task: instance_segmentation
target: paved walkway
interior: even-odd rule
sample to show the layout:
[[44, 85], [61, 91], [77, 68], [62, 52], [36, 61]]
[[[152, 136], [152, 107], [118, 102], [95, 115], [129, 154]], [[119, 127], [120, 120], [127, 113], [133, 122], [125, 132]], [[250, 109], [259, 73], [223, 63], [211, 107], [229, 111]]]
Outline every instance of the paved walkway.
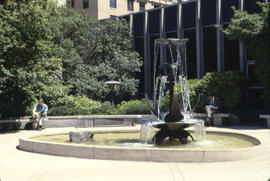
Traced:
[[[257, 159], [244, 161], [217, 163], [161, 163], [139, 162], [116, 161], [96, 160], [74, 158], [45, 155], [27, 152], [16, 149], [19, 137], [36, 133], [36, 131], [22, 131], [15, 133], [10, 133], [0, 134], [0, 180], [3, 181], [84, 181], [156, 181], [197, 181], [201, 180], [212, 181], [267, 181], [270, 177], [270, 148], [269, 151], [269, 155], [265, 155]], [[247, 131], [265, 138], [270, 141], [270, 130], [262, 129], [258, 129], [254, 130], [240, 130], [243, 131]], [[44, 131], [50, 131], [48, 129]]]

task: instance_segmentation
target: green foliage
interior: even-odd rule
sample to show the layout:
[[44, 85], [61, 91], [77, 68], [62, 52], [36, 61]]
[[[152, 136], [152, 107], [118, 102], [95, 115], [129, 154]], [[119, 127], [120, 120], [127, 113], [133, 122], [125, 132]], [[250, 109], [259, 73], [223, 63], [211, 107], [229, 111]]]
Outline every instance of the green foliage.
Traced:
[[49, 110], [48, 115], [58, 115], [56, 116], [65, 115], [105, 115], [126, 114], [149, 114], [150, 112], [148, 108], [144, 99], [142, 100], [138, 100], [124, 101], [120, 104], [116, 106], [111, 104], [110, 102], [106, 102], [102, 103], [98, 101], [95, 101], [84, 96], [68, 96], [64, 98], [60, 98], [58, 101], [58, 104], [53, 107]]
[[234, 9], [234, 17], [232, 18], [232, 22], [229, 27], [224, 30], [224, 33], [231, 39], [239, 39], [243, 41], [248, 50], [250, 56], [256, 61], [256, 65], [255, 72], [257, 76], [263, 85], [264, 87], [264, 95], [266, 102], [270, 102], [270, 77], [269, 44], [269, 33], [270, 35], [269, 26], [269, 2], [263, 3], [257, 2], [260, 7], [263, 10], [259, 13], [249, 14], [245, 11], [241, 11]]
[[[0, 6], [0, 88], [1, 96], [0, 98], [2, 106], [9, 111], [1, 111], [4, 116], [21, 116], [28, 105], [29, 106], [35, 97], [43, 96], [49, 99], [53, 99], [52, 96], [58, 92], [63, 92], [66, 87], [62, 86], [61, 73], [59, 68], [62, 66], [62, 61], [55, 55], [57, 51], [48, 30], [51, 18], [50, 13], [56, 9], [56, 5], [52, 2], [42, 1], [26, 1], [19, 1], [21, 2], [12, 1], [8, 1]], [[14, 102], [10, 104], [6, 104], [9, 102]]]
[[20, 89], [16, 90], [10, 91], [0, 94], [1, 99], [0, 108], [1, 111], [0, 114], [2, 113], [2, 117], [11, 117], [20, 115], [24, 115], [26, 112], [31, 115], [33, 107], [36, 102], [36, 99], [23, 90], [18, 90]]
[[[215, 95], [219, 97], [222, 101], [221, 112], [237, 112], [240, 107], [240, 101], [242, 97], [242, 94], [239, 86], [242, 80], [240, 73], [236, 72], [229, 71], [227, 72], [216, 72], [208, 73], [200, 80], [196, 79], [188, 80], [189, 85], [190, 89], [190, 98], [192, 109], [196, 112], [204, 112], [205, 104], [210, 92], [214, 93]], [[168, 109], [169, 101], [169, 93], [167, 92], [165, 99], [165, 105], [164, 107]], [[179, 91], [181, 89], [180, 85], [177, 85]], [[178, 97], [181, 97], [181, 91], [180, 91]]]
[[[199, 98], [200, 100], [200, 96], [197, 91], [196, 93], [196, 88], [197, 88], [200, 81], [201, 80], [195, 79], [192, 79], [188, 80], [188, 81], [190, 92], [190, 102], [193, 107], [196, 105], [197, 105]], [[169, 111], [169, 100], [170, 102], [169, 96], [169, 92], [168, 90], [165, 97], [164, 104], [162, 105], [162, 109], [168, 111]], [[177, 88], [180, 92], [179, 91], [178, 97], [181, 97], [181, 84], [179, 84], [178, 83]]]
[[74, 108], [73, 106], [69, 105], [61, 105], [63, 106], [59, 106], [51, 108], [48, 113], [49, 116], [59, 116], [76, 115], [87, 115], [91, 114], [88, 110], [79, 108]]
[[108, 87], [104, 85], [104, 82], [110, 80], [116, 80], [124, 83], [116, 87], [115, 91], [119, 98], [128, 97], [135, 94], [138, 84], [138, 80], [134, 79], [134, 73], [139, 72], [142, 62], [137, 52], [131, 50], [131, 38], [128, 24], [123, 20], [106, 20], [101, 24], [98, 22], [89, 18], [84, 12], [77, 12], [70, 8], [62, 8], [60, 23], [62, 27], [59, 31], [63, 31], [61, 36], [58, 41], [64, 50], [62, 55], [65, 61], [64, 64], [64, 79], [67, 84], [73, 84], [72, 94], [85, 95], [92, 99], [104, 101], [109, 92]]
[[58, 106], [61, 105], [69, 105], [74, 107], [75, 110], [76, 108], [89, 110], [97, 108], [101, 106], [102, 104], [100, 102], [90, 99], [85, 96], [68, 96], [58, 99]]
[[59, 98], [56, 105], [50, 109], [49, 108], [48, 115], [85, 115], [92, 114], [92, 110], [94, 110], [99, 108], [103, 105], [100, 102], [96, 101], [90, 99], [85, 96], [68, 96], [60, 98]]
[[[94, 110], [98, 107], [90, 107], [91, 101], [86, 104], [86, 97], [96, 100], [104, 100], [108, 94], [109, 90], [104, 84], [105, 81], [112, 80], [117, 80], [122, 82], [121, 86], [116, 86], [116, 94], [121, 98], [127, 97], [134, 94], [137, 90], [138, 80], [134, 79], [134, 74], [140, 71], [140, 67], [142, 63], [138, 53], [131, 50], [131, 38], [128, 24], [123, 20], [109, 20], [101, 23], [88, 17], [83, 11], [79, 12], [69, 7], [58, 7], [55, 2], [48, 0], [36, 0], [34, 1], [23, 0], [19, 1], [5, 1], [0, 4], [0, 104], [2, 116], [21, 116], [25, 114], [29, 114], [34, 101], [39, 97], [43, 97], [49, 108], [55, 109], [61, 106], [67, 107], [68, 111], [64, 112], [72, 112], [72, 106], [76, 105], [76, 109], [88, 110]], [[110, 107], [107, 103], [101, 106], [106, 113], [106, 107]], [[76, 95], [76, 101], [70, 99], [75, 99], [75, 97], [67, 97], [68, 94]], [[111, 107], [108, 112], [115, 112]], [[77, 111], [71, 114], [78, 114]]]
[[240, 101], [242, 97], [242, 94], [240, 88], [241, 78], [242, 80], [240, 73], [236, 72], [229, 71], [227, 72], [217, 72], [207, 73], [199, 82], [195, 88], [196, 95], [200, 95], [200, 100], [198, 104], [196, 109], [201, 111], [203, 110], [205, 106], [205, 102], [206, 102], [210, 92], [214, 93], [214, 94], [220, 98], [222, 102], [221, 111], [226, 112], [234, 112], [239, 111], [240, 107]]
[[136, 100], [124, 101], [120, 103], [122, 104], [117, 105], [118, 112], [122, 112], [122, 114], [150, 114], [150, 112], [145, 99], [141, 99], [143, 100]]
[[91, 114], [102, 115], [112, 115], [121, 114], [121, 113], [117, 111], [119, 111], [116, 106], [113, 105], [109, 102], [105, 102], [99, 107], [91, 110]]

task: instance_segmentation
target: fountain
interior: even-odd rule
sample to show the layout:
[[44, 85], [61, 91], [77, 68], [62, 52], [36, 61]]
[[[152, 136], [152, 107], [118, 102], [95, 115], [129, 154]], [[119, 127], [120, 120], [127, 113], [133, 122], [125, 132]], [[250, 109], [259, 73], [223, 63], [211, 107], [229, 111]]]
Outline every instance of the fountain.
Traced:
[[[136, 126], [132, 127], [121, 127], [117, 128], [113, 127], [89, 128], [74, 128], [72, 132], [56, 132], [48, 130], [44, 132], [22, 138], [19, 139], [19, 148], [26, 151], [63, 156], [95, 159], [141, 161], [170, 162], [213, 162], [243, 160], [254, 158], [266, 154], [265, 143], [244, 130], [230, 130], [222, 128], [209, 128], [207, 136], [205, 134], [204, 121], [192, 118], [192, 111], [190, 103], [190, 95], [189, 86], [187, 80], [187, 67], [185, 49], [187, 39], [155, 39], [154, 68], [154, 91], [151, 104], [146, 94], [147, 101], [153, 115], [152, 119], [142, 121], [141, 128]], [[158, 67], [158, 53], [161, 45], [169, 48], [170, 61], [162, 62]], [[165, 95], [169, 93], [169, 105], [167, 110], [164, 109]], [[193, 137], [189, 131], [193, 131], [188, 127], [194, 127]], [[194, 140], [189, 143], [188, 138]], [[108, 82], [113, 84], [116, 82]], [[180, 88], [176, 86], [180, 84]], [[87, 131], [91, 128], [91, 132]], [[85, 139], [81, 139], [82, 135]]]
[[[153, 127], [161, 129], [154, 135], [152, 140], [154, 144], [160, 145], [167, 137], [171, 140], [174, 139], [178, 139], [182, 144], [186, 144], [189, 136], [193, 141], [195, 140], [189, 132], [184, 129], [191, 126], [195, 126], [194, 131], [195, 129], [196, 140], [200, 140], [204, 139], [205, 132], [204, 127], [204, 122], [201, 120], [192, 119], [192, 111], [190, 103], [190, 93], [187, 78], [186, 44], [188, 39], [171, 39], [155, 39], [154, 58], [154, 76], [153, 85], [154, 89], [153, 100], [153, 104], [151, 105], [149, 100], [147, 94], [145, 94], [146, 99], [148, 100], [148, 104], [151, 110], [152, 114], [156, 116], [157, 120], [146, 124], [152, 124], [152, 128]], [[162, 45], [168, 47], [170, 55], [170, 61], [164, 62], [159, 66], [157, 66], [158, 62], [158, 53]], [[169, 91], [169, 111], [164, 112], [161, 107], [162, 107], [167, 90]], [[143, 125], [141, 130], [146, 130], [146, 128], [149, 128], [149, 125]], [[141, 131], [146, 136], [150, 135], [145, 131]], [[181, 90], [177, 89], [177, 84], [180, 84]], [[179, 91], [181, 92], [181, 96], [179, 98], [178, 96]]]

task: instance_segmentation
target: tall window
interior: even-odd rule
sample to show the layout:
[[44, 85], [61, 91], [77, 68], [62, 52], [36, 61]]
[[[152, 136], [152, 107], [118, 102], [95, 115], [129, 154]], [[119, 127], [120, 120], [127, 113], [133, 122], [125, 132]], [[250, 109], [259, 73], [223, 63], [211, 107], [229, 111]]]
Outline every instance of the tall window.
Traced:
[[154, 8], [159, 8], [160, 6], [161, 5], [155, 4], [154, 3]]
[[74, 8], [74, 0], [71, 0], [71, 7]]
[[128, 10], [133, 11], [134, 9], [134, 2], [135, 1], [131, 0], [126, 1], [128, 2], [127, 6], [128, 4]]
[[83, 0], [83, 7], [84, 9], [89, 8], [89, 0]]
[[145, 2], [140, 2], [139, 5], [140, 11], [144, 11], [145, 9]]
[[116, 8], [116, 0], [110, 0], [110, 7], [112, 8]]

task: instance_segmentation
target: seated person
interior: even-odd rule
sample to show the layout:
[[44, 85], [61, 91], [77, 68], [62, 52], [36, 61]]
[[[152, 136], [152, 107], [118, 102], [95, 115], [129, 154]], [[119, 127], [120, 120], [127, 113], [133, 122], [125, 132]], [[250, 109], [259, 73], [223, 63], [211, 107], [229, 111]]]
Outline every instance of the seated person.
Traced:
[[39, 124], [39, 130], [43, 129], [42, 128], [42, 125], [43, 121], [47, 114], [48, 110], [48, 107], [45, 103], [44, 105], [44, 101], [41, 97], [38, 102], [38, 104], [36, 104], [33, 110], [33, 113], [32, 118], [37, 120]]
[[206, 108], [207, 116], [208, 116], [206, 124], [209, 125], [211, 124], [212, 120], [212, 115], [219, 112], [219, 111], [221, 104], [220, 99], [217, 97], [212, 93], [210, 93], [206, 103], [206, 107], [204, 108]]

